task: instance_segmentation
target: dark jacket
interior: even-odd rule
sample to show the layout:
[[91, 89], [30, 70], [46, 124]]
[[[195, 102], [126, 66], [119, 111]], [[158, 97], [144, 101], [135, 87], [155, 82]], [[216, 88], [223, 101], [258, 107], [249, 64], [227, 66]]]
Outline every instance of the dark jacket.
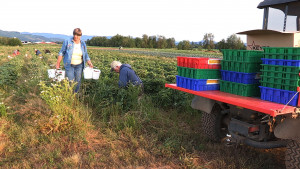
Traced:
[[41, 53], [38, 49], [36, 52], [36, 55], [42, 54]]
[[135, 72], [131, 67], [129, 64], [122, 64], [120, 68], [119, 83], [119, 87], [123, 87], [127, 86], [128, 83], [132, 83], [134, 85], [138, 85], [142, 84], [142, 83], [141, 79], [137, 76]]

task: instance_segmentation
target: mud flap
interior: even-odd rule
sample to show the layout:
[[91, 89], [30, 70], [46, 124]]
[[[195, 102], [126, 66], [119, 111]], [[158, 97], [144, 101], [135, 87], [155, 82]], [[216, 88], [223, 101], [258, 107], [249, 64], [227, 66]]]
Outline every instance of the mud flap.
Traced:
[[192, 101], [191, 106], [194, 109], [202, 111], [207, 113], [210, 114], [214, 105], [217, 102], [214, 100], [199, 96], [195, 96]]
[[300, 131], [299, 133], [300, 125], [300, 119], [286, 118], [282, 123], [278, 124], [275, 128], [274, 133], [277, 138], [286, 139], [296, 140], [300, 140]]

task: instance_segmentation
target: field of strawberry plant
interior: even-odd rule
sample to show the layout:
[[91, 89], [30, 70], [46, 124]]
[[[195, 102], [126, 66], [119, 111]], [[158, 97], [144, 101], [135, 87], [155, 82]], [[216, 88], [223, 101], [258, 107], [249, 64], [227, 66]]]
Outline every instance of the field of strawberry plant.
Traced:
[[[264, 151], [242, 146], [231, 146], [227, 147], [220, 143], [214, 143], [207, 141], [201, 130], [201, 112], [192, 110], [190, 106], [192, 95], [163, 87], [165, 83], [175, 83], [176, 69], [176, 56], [198, 56], [223, 57], [219, 52], [208, 52], [167, 50], [129, 49], [120, 50], [105, 48], [88, 47], [88, 51], [94, 66], [101, 70], [100, 80], [83, 80], [81, 90], [77, 95], [72, 92], [72, 86], [67, 81], [55, 82], [48, 78], [47, 69], [53, 68], [56, 62], [56, 57], [60, 49], [59, 45], [30, 45], [19, 47], [10, 47], [0, 46], [0, 168], [141, 168], [217, 168], [244, 169], [279, 168], [285, 166], [282, 162], [283, 155], [280, 149], [273, 151]], [[144, 82], [144, 95], [140, 96], [139, 89], [131, 86], [127, 90], [118, 88], [118, 74], [110, 72], [110, 63], [115, 60], [130, 64]], [[49, 49], [52, 54], [43, 54], [37, 57], [34, 53], [35, 47], [41, 51]], [[12, 51], [20, 49], [20, 55], [12, 56]]]

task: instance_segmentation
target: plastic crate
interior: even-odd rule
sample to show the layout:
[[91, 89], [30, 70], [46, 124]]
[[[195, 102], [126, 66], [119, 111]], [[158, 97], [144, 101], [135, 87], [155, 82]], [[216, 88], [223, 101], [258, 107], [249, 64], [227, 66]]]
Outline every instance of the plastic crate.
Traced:
[[268, 59], [262, 58], [262, 64], [276, 65], [287, 66], [291, 66], [300, 67], [300, 60], [292, 60], [276, 59]]
[[176, 83], [178, 87], [186, 88], [187, 89], [197, 91], [217, 90], [221, 89], [220, 88], [219, 81], [218, 79], [194, 79], [178, 76], [176, 76]]
[[287, 47], [286, 50], [286, 55], [285, 59], [290, 60], [300, 60], [300, 48], [298, 47]]
[[224, 92], [225, 92], [242, 96], [253, 97], [258, 96], [260, 95], [259, 84], [245, 84], [232, 82], [228, 81], [220, 80], [220, 90]]
[[263, 51], [247, 50], [240, 50], [239, 52], [239, 56], [237, 60], [238, 61], [253, 62], [261, 62], [261, 58], [263, 57]]
[[260, 60], [263, 56], [263, 51], [247, 50], [242, 50], [226, 49], [222, 49], [223, 56], [223, 60], [228, 61], [234, 61], [241, 62], [239, 61], [254, 62], [260, 62]]
[[221, 70], [221, 79], [226, 81], [237, 82], [235, 83], [251, 84], [255, 84], [259, 83], [260, 77], [260, 73], [247, 73], [237, 72], [231, 71]]
[[231, 70], [230, 71], [240, 72], [247, 73], [255, 73], [260, 71], [261, 67], [261, 62], [249, 62], [243, 61], [245, 62], [234, 62], [231, 64], [235, 66], [231, 66]]
[[279, 47], [263, 47], [264, 53], [263, 58], [270, 59], [285, 59], [285, 48]]
[[221, 74], [220, 69], [198, 69], [183, 67], [177, 67], [178, 75], [184, 77], [195, 79], [219, 79], [221, 78]]
[[268, 71], [283, 72], [285, 67], [286, 66], [274, 65], [270, 65], [262, 64], [261, 67], [262, 65], [262, 69], [260, 70], [264, 71]]
[[221, 60], [221, 69], [224, 70], [232, 70], [231, 66], [232, 62], [230, 61]]
[[261, 75], [261, 82], [266, 82], [270, 83], [281, 84], [282, 86], [282, 78], [278, 78], [270, 76], [267, 76]]
[[281, 71], [273, 71], [265, 70], [261, 69], [261, 73], [263, 73], [260, 75], [265, 76], [267, 76], [277, 78], [283, 78], [285, 73]]
[[261, 91], [261, 99], [264, 100], [278, 103], [285, 104], [290, 103], [287, 105], [293, 106], [297, 106], [298, 101], [299, 93], [295, 92], [297, 91], [292, 91], [277, 89], [261, 86], [259, 86]]
[[183, 67], [193, 68], [198, 69], [220, 69], [221, 67], [221, 61], [220, 59], [212, 58], [208, 58], [190, 57], [184, 57], [178, 56], [177, 59], [177, 65]]
[[223, 49], [221, 50], [223, 54], [223, 60], [228, 61], [236, 61], [236, 60], [238, 56], [238, 50], [227, 49]]

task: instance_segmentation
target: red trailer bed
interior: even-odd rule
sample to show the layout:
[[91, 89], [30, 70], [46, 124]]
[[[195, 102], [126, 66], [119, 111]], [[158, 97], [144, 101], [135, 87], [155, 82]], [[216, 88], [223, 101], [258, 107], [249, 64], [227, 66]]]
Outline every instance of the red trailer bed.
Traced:
[[178, 90], [189, 93], [207, 98], [218, 101], [226, 103], [233, 105], [239, 106], [244, 108], [253, 110], [267, 114], [274, 117], [278, 115], [293, 113], [294, 112], [296, 107], [290, 106], [286, 106], [282, 104], [266, 101], [256, 98], [241, 96], [223, 92], [215, 90], [209, 91], [195, 91], [175, 86], [177, 85], [175, 84], [165, 84], [165, 88], [166, 87]]

